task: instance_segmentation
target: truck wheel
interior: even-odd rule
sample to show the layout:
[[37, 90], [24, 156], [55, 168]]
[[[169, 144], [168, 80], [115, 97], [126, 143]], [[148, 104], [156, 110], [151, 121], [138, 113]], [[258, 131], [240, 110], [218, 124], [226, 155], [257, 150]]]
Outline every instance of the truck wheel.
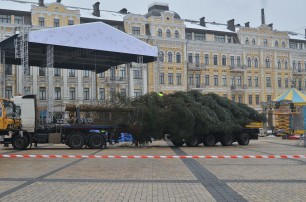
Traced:
[[239, 137], [237, 141], [238, 141], [239, 145], [248, 145], [250, 140], [250, 135], [247, 133], [242, 133]]
[[225, 135], [221, 137], [221, 144], [224, 146], [231, 146], [233, 142], [233, 136], [231, 135]]
[[190, 147], [195, 147], [199, 145], [200, 143], [198, 139], [199, 138], [192, 136], [194, 137], [189, 138], [186, 142], [186, 145]]
[[68, 142], [68, 146], [73, 149], [81, 149], [84, 145], [84, 139], [82, 135], [78, 134], [75, 134], [71, 135]]
[[18, 134], [19, 135], [14, 136], [12, 139], [12, 145], [14, 149], [19, 150], [24, 150], [28, 147], [29, 143], [29, 138], [25, 135], [24, 134], [22, 138], [22, 136]]
[[203, 144], [206, 146], [210, 146], [208, 147], [213, 146], [215, 145], [217, 141], [216, 142], [216, 137], [213, 135], [208, 135], [204, 137]]
[[91, 135], [88, 141], [88, 147], [92, 149], [100, 149], [105, 145], [105, 141], [104, 137], [101, 137], [103, 136], [98, 134], [95, 134]]
[[174, 146], [179, 147], [181, 147], [184, 143], [184, 141], [182, 140], [171, 140], [171, 142], [172, 142]]

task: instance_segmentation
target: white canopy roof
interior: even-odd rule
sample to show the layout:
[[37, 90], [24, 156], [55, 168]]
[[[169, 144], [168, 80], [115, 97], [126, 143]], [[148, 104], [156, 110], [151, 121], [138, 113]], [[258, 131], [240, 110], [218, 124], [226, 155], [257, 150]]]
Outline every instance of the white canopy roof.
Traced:
[[56, 28], [33, 31], [29, 32], [29, 42], [43, 44], [49, 44], [61, 46], [80, 48], [103, 51], [122, 53], [157, 57], [158, 52], [157, 47], [154, 47], [144, 42], [113, 27], [102, 22], [95, 22], [93, 23], [89, 23]]

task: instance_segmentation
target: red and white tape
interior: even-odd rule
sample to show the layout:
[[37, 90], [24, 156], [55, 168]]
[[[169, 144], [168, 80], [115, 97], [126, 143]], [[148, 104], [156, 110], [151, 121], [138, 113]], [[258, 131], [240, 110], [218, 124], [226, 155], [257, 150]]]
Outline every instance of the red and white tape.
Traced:
[[135, 155], [128, 156], [118, 155], [44, 155], [36, 154], [38, 155], [30, 154], [0, 154], [0, 158], [73, 158], [82, 159], [80, 158], [97, 159], [101, 158], [104, 159], [306, 159], [306, 155], [245, 155], [241, 156], [237, 155], [214, 155], [198, 156], [192, 155], [194, 156], [165, 156], [153, 155], [155, 156], [143, 155], [139, 156]]

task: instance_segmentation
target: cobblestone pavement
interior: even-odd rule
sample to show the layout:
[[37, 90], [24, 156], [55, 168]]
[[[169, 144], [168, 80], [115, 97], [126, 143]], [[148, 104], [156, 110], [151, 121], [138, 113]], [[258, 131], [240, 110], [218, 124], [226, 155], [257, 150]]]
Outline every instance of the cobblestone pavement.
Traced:
[[[58, 159], [0, 158], [0, 201], [112, 201], [253, 201], [306, 201], [306, 159], [72, 159]], [[37, 148], [24, 151], [16, 151], [11, 148], [0, 148], [0, 154], [21, 154], [102, 155], [277, 155], [281, 154], [292, 155], [306, 155], [306, 148], [294, 146], [295, 140], [283, 140], [279, 138], [264, 137], [252, 142], [247, 146], [240, 146], [236, 144], [228, 147], [217, 146], [208, 148], [203, 146], [195, 147], [183, 147], [179, 148], [170, 146], [164, 141], [157, 141], [149, 146], [135, 147], [128, 145], [124, 147], [115, 145], [102, 150], [93, 150], [89, 149], [77, 150], [68, 149], [65, 145], [42, 145]]]

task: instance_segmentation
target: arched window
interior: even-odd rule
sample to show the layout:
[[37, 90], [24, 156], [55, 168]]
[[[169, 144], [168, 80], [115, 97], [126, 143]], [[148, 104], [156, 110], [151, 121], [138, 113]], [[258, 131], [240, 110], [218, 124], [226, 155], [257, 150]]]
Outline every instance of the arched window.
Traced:
[[285, 48], [286, 46], [286, 45], [285, 41], [282, 41], [282, 48]]
[[258, 58], [255, 58], [254, 61], [254, 66], [257, 67], [258, 67]]
[[178, 51], [178, 53], [176, 53], [176, 61], [177, 63], [181, 63], [181, 55]]
[[263, 45], [266, 46], [268, 46], [268, 42], [267, 39], [264, 39], [263, 41]]
[[247, 59], [247, 66], [250, 67], [251, 67], [251, 58], [249, 56]]
[[295, 70], [296, 68], [296, 62], [297, 61], [293, 60], [292, 65], [292, 69]]
[[281, 69], [281, 62], [279, 58], [277, 61], [277, 65], [278, 69]]
[[159, 60], [160, 62], [164, 62], [164, 53], [165, 52], [161, 51], [159, 53]]
[[270, 68], [270, 59], [268, 58], [266, 58], [266, 68]]
[[167, 29], [166, 34], [167, 37], [170, 38], [171, 38], [171, 33], [169, 29]]
[[299, 60], [298, 65], [298, 71], [301, 72], [301, 62]]
[[286, 59], [284, 63], [285, 69], [288, 69], [288, 61]]
[[169, 63], [172, 62], [172, 52], [168, 52], [168, 61]]
[[175, 38], [179, 38], [179, 34], [178, 30], [175, 30]]
[[278, 47], [279, 45], [278, 41], [276, 39], [275, 43], [275, 47]]
[[158, 29], [158, 37], [162, 37], [162, 30], [160, 29]]
[[249, 38], [246, 38], [245, 40], [245, 44], [247, 44], [248, 46], [249, 42]]
[[255, 45], [256, 43], [255, 38], [252, 38], [252, 45]]

